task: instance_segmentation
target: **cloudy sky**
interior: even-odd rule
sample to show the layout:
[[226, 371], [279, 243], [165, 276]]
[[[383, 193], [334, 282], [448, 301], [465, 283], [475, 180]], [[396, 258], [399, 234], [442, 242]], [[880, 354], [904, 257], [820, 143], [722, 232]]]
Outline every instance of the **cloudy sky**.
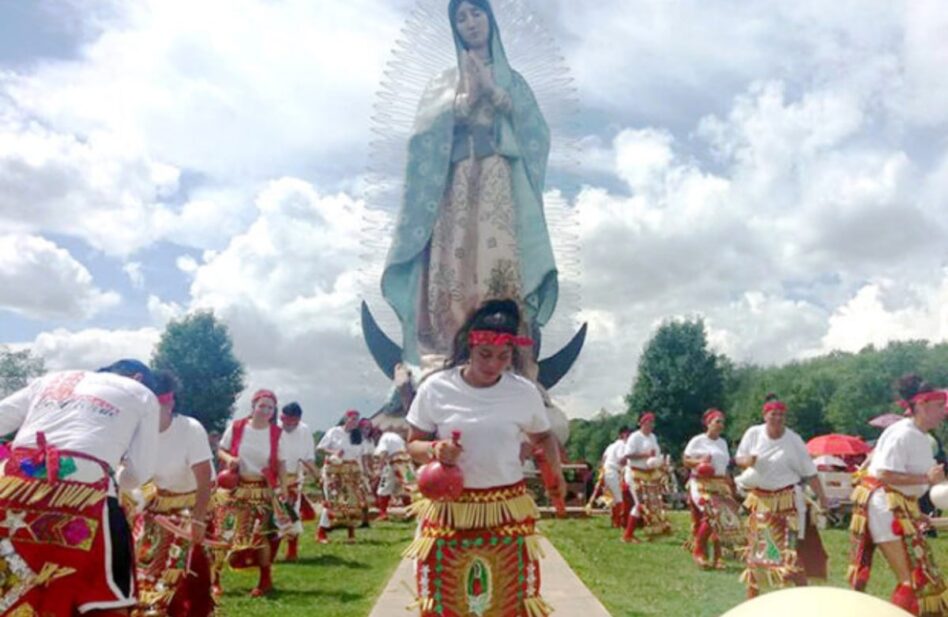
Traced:
[[[196, 308], [212, 308], [229, 326], [252, 388], [267, 386], [303, 404], [309, 424], [323, 429], [347, 407], [374, 408], [386, 397], [387, 383], [369, 361], [358, 328], [359, 299], [376, 300], [364, 274], [377, 271], [365, 223], [381, 215], [363, 202], [375, 95], [415, 0], [147, 0], [90, 3], [39, 0], [0, 3], [0, 342], [30, 346], [53, 368], [96, 367], [120, 355], [149, 356], [165, 322]], [[660, 320], [676, 316], [704, 316], [715, 348], [739, 361], [771, 363], [906, 338], [948, 339], [948, 14], [940, 0], [800, 0], [790, 3], [756, 3], [734, 0], [537, 0], [535, 8], [570, 69], [579, 103], [576, 121], [561, 130], [581, 147], [578, 169], [552, 175], [547, 190], [566, 199], [559, 214], [572, 222], [572, 237], [557, 240], [565, 264], [578, 247], [578, 268], [564, 267], [564, 284], [576, 292], [562, 304], [552, 349], [582, 320], [590, 323], [590, 340], [575, 370], [554, 393], [572, 417], [620, 409], [643, 345]], [[384, 323], [386, 308], [372, 304]]]

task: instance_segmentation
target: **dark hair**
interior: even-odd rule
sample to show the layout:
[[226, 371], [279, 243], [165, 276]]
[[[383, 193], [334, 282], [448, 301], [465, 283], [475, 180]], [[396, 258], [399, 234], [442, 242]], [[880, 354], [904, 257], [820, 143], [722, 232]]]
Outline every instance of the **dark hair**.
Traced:
[[766, 403], [774, 401], [778, 401], [780, 400], [778, 395], [774, 392], [770, 392], [766, 394], [764, 401]]
[[158, 396], [165, 394], [179, 391], [181, 386], [180, 381], [175, 373], [169, 370], [161, 369], [153, 373], [155, 385], [155, 392]]
[[618, 434], [620, 435], [623, 433], [627, 433], [631, 432], [631, 428], [630, 427], [626, 425], [621, 425], [618, 430]]
[[448, 12], [449, 22], [456, 41], [457, 41], [467, 50], [467, 46], [457, 29], [456, 20], [456, 15], [461, 3], [467, 2], [485, 13], [488, 17], [489, 26], [488, 39], [488, 47], [496, 29], [496, 23], [492, 9], [488, 0], [450, 0], [448, 7]]
[[[515, 335], [519, 333], [521, 323], [520, 310], [516, 302], [508, 299], [496, 300], [487, 300], [468, 317], [459, 329], [454, 338], [452, 355], [445, 363], [445, 368], [452, 368], [466, 362], [470, 357], [470, 347], [468, 341], [470, 332], [474, 330], [484, 330]], [[514, 358], [515, 364], [519, 357], [517, 348], [514, 346]]]
[[298, 403], [294, 401], [287, 404], [281, 409], [282, 413], [288, 416], [297, 417], [301, 417], [302, 413], [302, 408]]
[[147, 365], [138, 360], [132, 359], [121, 359], [108, 366], [100, 368], [97, 372], [106, 372], [132, 378], [136, 375], [141, 375], [141, 383], [155, 394], [159, 394], [157, 391], [154, 375]]
[[934, 387], [922, 379], [918, 374], [910, 373], [903, 376], [896, 381], [895, 386], [897, 394], [900, 399], [909, 403], [910, 409], [914, 411], [914, 405], [911, 401], [918, 394], [934, 391]]

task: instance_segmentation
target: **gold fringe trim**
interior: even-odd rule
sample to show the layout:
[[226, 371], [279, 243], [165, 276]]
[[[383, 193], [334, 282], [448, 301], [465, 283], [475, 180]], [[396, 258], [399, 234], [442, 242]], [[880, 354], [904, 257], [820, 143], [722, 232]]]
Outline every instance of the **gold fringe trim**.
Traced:
[[863, 505], [867, 504], [873, 491], [867, 486], [860, 484], [854, 488], [851, 494], [851, 499], [854, 504]]
[[851, 532], [858, 535], [863, 535], [866, 531], [868, 521], [865, 515], [859, 514], [853, 514], [852, 516], [851, 523], [849, 528]]
[[655, 482], [663, 480], [665, 476], [664, 469], [644, 469], [632, 468], [633, 481], [648, 482]]
[[703, 497], [707, 498], [712, 495], [732, 496], [730, 485], [725, 478], [713, 477], [711, 478], [700, 478], [696, 480], [697, 490]]
[[425, 560], [437, 541], [437, 538], [431, 537], [418, 537], [412, 541], [402, 553], [403, 558], [416, 559]]
[[529, 519], [539, 519], [540, 513], [531, 495], [523, 494], [509, 499], [481, 503], [463, 502], [438, 502], [423, 498], [412, 503], [408, 508], [409, 515], [414, 515], [425, 521], [456, 530], [466, 530], [497, 527], [508, 521], [520, 522]]
[[158, 513], [175, 512], [180, 510], [193, 508], [196, 504], [196, 492], [180, 493], [174, 493], [158, 490], [148, 507], [150, 511]]
[[106, 492], [94, 486], [59, 482], [54, 485], [40, 479], [26, 479], [15, 476], [2, 476], [0, 480], [0, 499], [8, 500], [26, 506], [33, 506], [42, 501], [47, 500], [47, 505], [54, 508], [66, 508], [78, 510], [82, 510], [101, 502], [106, 498]]
[[241, 484], [233, 490], [233, 499], [236, 500], [252, 502], [264, 502], [269, 501], [272, 497], [272, 489], [265, 485], [251, 484], [242, 484]]
[[540, 596], [536, 596], [524, 599], [524, 608], [528, 617], [547, 617], [552, 614], [554, 609], [545, 601]]
[[942, 616], [948, 614], [948, 589], [940, 594], [919, 597], [920, 612], [923, 617], [930, 616]]
[[761, 493], [756, 490], [752, 490], [745, 499], [744, 506], [752, 512], [761, 512], [784, 513], [791, 511], [795, 509], [794, 490], [791, 488], [770, 494]]
[[546, 556], [542, 548], [540, 541], [539, 534], [534, 534], [525, 537], [525, 545], [530, 559], [534, 561], [538, 561], [545, 558]]

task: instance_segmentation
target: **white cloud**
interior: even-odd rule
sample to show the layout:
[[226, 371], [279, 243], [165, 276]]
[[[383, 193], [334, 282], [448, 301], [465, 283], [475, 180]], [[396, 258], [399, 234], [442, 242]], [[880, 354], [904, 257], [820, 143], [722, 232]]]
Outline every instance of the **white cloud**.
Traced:
[[141, 262], [128, 262], [123, 266], [123, 270], [129, 279], [135, 289], [144, 289], [145, 280]]
[[924, 339], [939, 343], [948, 340], [948, 270], [940, 281], [910, 285], [908, 289], [890, 280], [881, 280], [865, 285], [846, 303], [838, 307], [829, 320], [829, 329], [822, 341], [825, 350], [837, 349], [854, 352], [868, 345], [879, 347], [896, 340]]
[[155, 295], [149, 295], [147, 302], [147, 308], [152, 321], [159, 326], [164, 326], [169, 322], [182, 316], [185, 311], [180, 305], [174, 302], [165, 302]]
[[117, 293], [97, 288], [89, 271], [66, 251], [50, 241], [38, 236], [15, 234], [0, 235], [0, 307], [33, 318], [60, 319], [85, 319], [119, 303], [120, 297]]
[[136, 330], [113, 330], [96, 328], [74, 331], [63, 329], [57, 329], [39, 334], [35, 339], [32, 346], [33, 352], [43, 358], [49, 370], [83, 369], [94, 370], [122, 358], [136, 358], [147, 363], [151, 355], [154, 346], [159, 340], [160, 332], [153, 328], [144, 328]]
[[[948, 16], [939, 1], [813, 0], [767, 5], [727, 0], [605, 0], [598, 2], [536, 2], [572, 68], [584, 107], [579, 124], [594, 133], [582, 137], [582, 190], [573, 198], [584, 272], [564, 272], [565, 283], [582, 283], [582, 318], [590, 322], [590, 338], [575, 370], [555, 393], [575, 416], [620, 408], [633, 379], [637, 355], [656, 326], [669, 317], [704, 316], [713, 347], [741, 361], [779, 362], [837, 348], [851, 349], [906, 337], [946, 338], [944, 276], [948, 172], [948, 37], [942, 36]], [[78, 237], [106, 254], [125, 257], [163, 239], [198, 250], [175, 260], [178, 270], [192, 280], [190, 300], [169, 303], [150, 292], [141, 322], [159, 324], [193, 308], [212, 308], [228, 323], [253, 387], [269, 385], [302, 402], [312, 423], [324, 426], [354, 401], [380, 401], [387, 385], [369, 361], [358, 331], [358, 305], [366, 279], [377, 285], [378, 263], [363, 264], [359, 254], [376, 251], [388, 239], [363, 236], [365, 211], [357, 198], [375, 89], [411, 1], [287, 2], [153, 0], [114, 4], [115, 15], [96, 14], [93, 34], [74, 61], [47, 61], [0, 79], [0, 227]], [[62, 350], [63, 362], [79, 360], [87, 332], [59, 332], [46, 347]], [[104, 356], [133, 340], [144, 346], [145, 331], [121, 331], [104, 339]], [[58, 286], [110, 297], [79, 277]]]
[[344, 194], [322, 195], [308, 183], [291, 177], [271, 182], [256, 199], [258, 217], [245, 232], [233, 238], [225, 249], [206, 256], [193, 273], [191, 308], [211, 309], [227, 323], [235, 343], [235, 352], [247, 365], [250, 388], [269, 387], [300, 402], [315, 425], [326, 426], [339, 412], [359, 400], [382, 404], [388, 386], [380, 372], [372, 366], [358, 329], [358, 310], [360, 298], [359, 271], [363, 248], [360, 238], [365, 212], [364, 204]]

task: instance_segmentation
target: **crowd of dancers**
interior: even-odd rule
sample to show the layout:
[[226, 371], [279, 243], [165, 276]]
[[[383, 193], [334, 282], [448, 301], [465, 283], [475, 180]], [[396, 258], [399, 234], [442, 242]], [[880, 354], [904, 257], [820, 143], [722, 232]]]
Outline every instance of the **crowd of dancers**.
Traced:
[[[252, 396], [250, 413], [229, 424], [215, 451], [203, 426], [195, 419], [175, 413], [176, 377], [167, 371], [153, 371], [138, 360], [125, 359], [97, 371], [67, 371], [48, 374], [0, 402], [0, 431], [12, 438], [0, 451], [0, 614], [21, 616], [122, 615], [166, 615], [199, 617], [214, 614], [222, 592], [220, 575], [223, 567], [259, 569], [259, 581], [250, 594], [258, 598], [273, 589], [272, 563], [285, 542], [285, 561], [297, 561], [302, 521], [313, 520], [319, 508], [318, 542], [327, 543], [331, 528], [346, 527], [351, 542], [356, 527], [366, 523], [371, 499], [375, 495], [382, 520], [392, 500], [408, 503], [411, 468], [404, 439], [394, 432], [381, 434], [355, 411], [348, 411], [340, 425], [329, 430], [317, 446], [296, 402], [279, 407], [275, 393], [260, 389]], [[314, 505], [302, 490], [308, 474], [323, 491]], [[316, 450], [326, 458], [321, 470], [316, 466]]]
[[[393, 432], [381, 434], [352, 410], [316, 444], [296, 402], [280, 407], [275, 392], [256, 390], [249, 414], [232, 422], [214, 449], [201, 423], [175, 412], [176, 378], [134, 360], [121, 360], [98, 371], [51, 372], [0, 402], [0, 433], [12, 436], [0, 454], [0, 612], [5, 615], [212, 615], [216, 609], [223, 567], [258, 569], [260, 578], [250, 595], [264, 596], [274, 588], [272, 565], [285, 542], [285, 560], [296, 561], [303, 520], [317, 520], [316, 541], [331, 542], [331, 529], [345, 529], [349, 543], [364, 524], [373, 498], [382, 520], [395, 502], [417, 518], [418, 531], [404, 554], [416, 561], [417, 609], [422, 616], [483, 613], [495, 606], [502, 617], [545, 617], [553, 609], [541, 596], [540, 553], [535, 525], [541, 514], [525, 482], [522, 456], [525, 440], [550, 463], [543, 481], [551, 499], [565, 495], [559, 452], [538, 386], [513, 370], [520, 347], [529, 347], [515, 302], [488, 301], [466, 321], [456, 351], [445, 367], [424, 379], [409, 407], [407, 439]], [[692, 526], [689, 547], [700, 568], [722, 568], [728, 559], [745, 563], [741, 578], [752, 597], [764, 586], [805, 585], [809, 578], [826, 578], [826, 558], [814, 516], [828, 506], [813, 462], [800, 436], [785, 425], [787, 406], [771, 394], [762, 406], [763, 422], [746, 430], [733, 457], [722, 437], [726, 414], [713, 408], [703, 414], [705, 429], [684, 448]], [[925, 536], [930, 521], [919, 511], [918, 499], [931, 485], [945, 481], [944, 469], [935, 463], [927, 434], [945, 420], [946, 394], [910, 375], [899, 383], [905, 418], [885, 430], [857, 477], [853, 500], [850, 583], [858, 591], [866, 588], [877, 547], [899, 580], [890, 600], [915, 615], [944, 615], [948, 609], [948, 593]], [[667, 458], [661, 453], [653, 413], [642, 413], [637, 431], [622, 430], [604, 454], [602, 478], [612, 502], [612, 520], [629, 544], [672, 532], [665, 508]], [[313, 505], [302, 488], [308, 475], [322, 488]], [[449, 467], [462, 476], [454, 490], [436, 473]], [[417, 465], [430, 490], [409, 494]], [[732, 479], [731, 465], [744, 470]]]
[[[686, 546], [701, 569], [724, 569], [726, 560], [745, 565], [741, 578], [749, 597], [757, 596], [762, 586], [806, 585], [809, 579], [827, 579], [827, 555], [822, 545], [818, 523], [829, 507], [814, 462], [800, 436], [785, 425], [787, 406], [771, 393], [762, 406], [763, 423], [750, 427], [743, 435], [733, 458], [722, 435], [726, 414], [715, 408], [703, 413], [704, 432], [692, 438], [683, 451], [683, 464], [689, 471], [687, 501], [693, 519], [690, 538]], [[898, 579], [890, 601], [912, 614], [930, 617], [948, 615], [948, 588], [933, 559], [926, 533], [932, 529], [930, 519], [919, 509], [919, 500], [933, 485], [945, 481], [945, 468], [936, 462], [929, 433], [944, 421], [946, 414], [946, 391], [934, 388], [915, 375], [908, 375], [898, 382], [899, 404], [905, 411], [905, 417], [885, 430], [859, 470], [854, 474], [853, 509], [850, 528], [851, 546], [848, 578], [852, 588], [863, 592], [867, 585], [877, 547]], [[600, 481], [592, 498], [610, 506], [613, 526], [623, 529], [621, 540], [638, 544], [637, 531], [649, 539], [672, 532], [665, 506], [669, 488], [670, 460], [662, 455], [655, 432], [655, 415], [647, 412], [641, 415], [637, 432], [622, 426], [617, 439], [603, 452]], [[741, 472], [734, 477], [729, 473], [732, 466]]]

